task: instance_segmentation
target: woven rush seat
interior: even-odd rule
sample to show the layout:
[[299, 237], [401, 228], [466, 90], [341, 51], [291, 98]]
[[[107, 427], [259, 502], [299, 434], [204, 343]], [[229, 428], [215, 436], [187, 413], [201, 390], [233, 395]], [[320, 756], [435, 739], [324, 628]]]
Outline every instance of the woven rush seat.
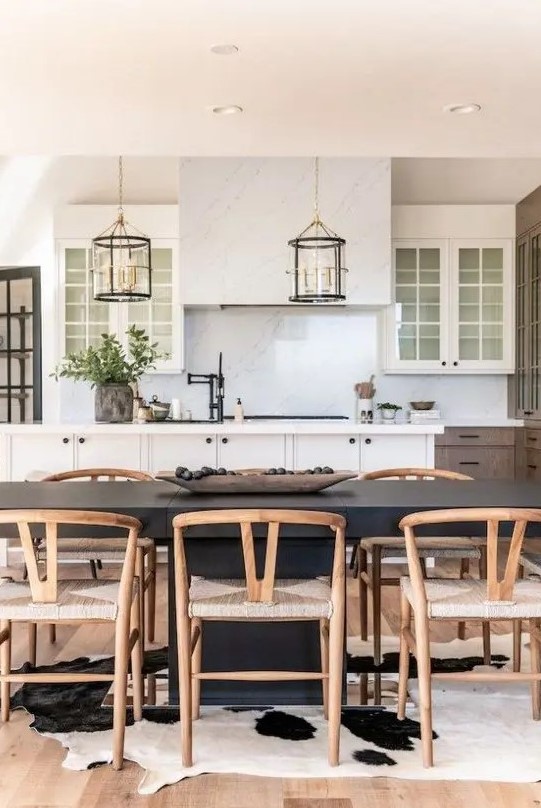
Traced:
[[[57, 556], [59, 560], [70, 560], [79, 559], [87, 561], [92, 560], [123, 561], [126, 550], [126, 540], [122, 538], [107, 538], [103, 539], [91, 538], [67, 538], [58, 540], [58, 551]], [[144, 553], [152, 551], [154, 544], [153, 540], [148, 538], [140, 538], [137, 543], [138, 547], [142, 548]], [[44, 540], [37, 546], [37, 561], [44, 561], [46, 557], [46, 546]]]
[[231, 618], [278, 619], [291, 618], [330, 619], [332, 611], [330, 578], [322, 577], [316, 579], [302, 580], [293, 579], [275, 580], [273, 592], [273, 603], [256, 601], [248, 602], [247, 588], [243, 580], [226, 579], [216, 580], [192, 576], [189, 594], [189, 616], [201, 618]]
[[[523, 619], [541, 617], [541, 582], [527, 579], [515, 581], [512, 601], [487, 601], [487, 580], [469, 579], [465, 580], [449, 579], [426, 579], [424, 583], [427, 601], [428, 618], [479, 619], [483, 620], [498, 619]], [[410, 577], [401, 577], [401, 590], [411, 604], [414, 605], [414, 592]]]
[[[480, 541], [466, 537], [453, 537], [448, 538], [442, 537], [420, 537], [416, 539], [420, 558], [432, 557], [436, 553], [438, 557], [479, 559], [481, 554], [479, 548]], [[406, 557], [406, 548], [404, 538], [400, 537], [369, 537], [361, 539], [360, 544], [365, 551], [371, 552], [374, 546], [381, 546], [381, 557]]]
[[[51, 621], [97, 619], [114, 621], [118, 614], [118, 606], [119, 582], [107, 580], [82, 579], [72, 580], [59, 580], [57, 586], [57, 601], [53, 603], [33, 602], [30, 584], [24, 581], [15, 581], [10, 578], [1, 578], [0, 583], [0, 619], [31, 622], [37, 620]], [[137, 590], [137, 581], [134, 580], [134, 597]]]

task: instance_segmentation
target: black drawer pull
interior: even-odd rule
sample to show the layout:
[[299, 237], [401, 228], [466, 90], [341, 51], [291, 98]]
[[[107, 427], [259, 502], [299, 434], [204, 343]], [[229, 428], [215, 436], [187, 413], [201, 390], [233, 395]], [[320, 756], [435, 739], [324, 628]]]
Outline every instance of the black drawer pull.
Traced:
[[371, 442], [372, 442], [370, 438], [366, 438], [365, 440], [365, 444], [371, 444]]
[[470, 435], [459, 435], [458, 437], [462, 439], [476, 439], [480, 438], [480, 435], [477, 435], [474, 434]]
[[536, 465], [532, 465], [528, 464], [527, 468], [534, 470], [538, 469]]
[[441, 362], [442, 366], [446, 366], [447, 364], [447, 362], [445, 361], [443, 361]]
[[457, 367], [458, 365], [458, 361], [454, 361], [453, 364], [454, 367]]
[[355, 444], [356, 440], [356, 439], [352, 437], [348, 439], [350, 444]]
[[85, 438], [83, 437], [79, 437], [78, 440], [80, 444], [84, 444], [85, 442]]
[[62, 440], [63, 443], [65, 444], [69, 443], [69, 438], [65, 437]]
[[206, 439], [206, 443], [209, 444], [213, 443], [212, 442], [212, 438], [211, 437], [207, 437]]
[[223, 437], [221, 441], [223, 445], [228, 443], [228, 439], [227, 437]]
[[460, 460], [459, 465], [468, 466], [477, 466], [479, 465], [479, 461], [461, 461]]
[[538, 441], [537, 440], [537, 437], [529, 436], [528, 435], [527, 440], [534, 442]]
[[528, 416], [533, 414], [533, 411], [529, 410], [525, 410], [524, 413], [524, 415], [528, 415]]

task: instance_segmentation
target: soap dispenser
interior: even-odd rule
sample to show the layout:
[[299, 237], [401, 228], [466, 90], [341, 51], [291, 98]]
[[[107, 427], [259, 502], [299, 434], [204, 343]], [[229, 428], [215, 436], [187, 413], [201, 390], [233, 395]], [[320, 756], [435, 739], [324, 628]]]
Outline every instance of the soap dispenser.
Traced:
[[238, 398], [234, 408], [234, 421], [241, 424], [244, 420], [244, 411], [242, 403], [240, 398]]

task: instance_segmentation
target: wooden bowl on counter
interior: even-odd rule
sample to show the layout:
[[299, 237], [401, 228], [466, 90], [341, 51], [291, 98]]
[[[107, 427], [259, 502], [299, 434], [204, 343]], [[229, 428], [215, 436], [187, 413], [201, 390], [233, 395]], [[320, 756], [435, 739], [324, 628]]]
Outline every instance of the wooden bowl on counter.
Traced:
[[414, 410], [421, 411], [425, 411], [430, 410], [434, 407], [435, 401], [409, 401], [410, 407]]

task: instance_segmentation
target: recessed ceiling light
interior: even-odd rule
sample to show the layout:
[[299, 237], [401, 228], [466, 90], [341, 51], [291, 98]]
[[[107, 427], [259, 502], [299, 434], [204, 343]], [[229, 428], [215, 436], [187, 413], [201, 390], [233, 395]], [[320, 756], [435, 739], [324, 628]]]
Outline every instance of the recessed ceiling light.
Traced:
[[212, 112], [218, 115], [229, 115], [243, 112], [243, 107], [236, 105], [226, 105], [224, 106], [220, 106], [212, 107]]
[[210, 47], [210, 51], [217, 55], [232, 55], [237, 54], [239, 50], [238, 46], [231, 44], [215, 44]]
[[444, 111], [459, 114], [468, 114], [478, 112], [481, 110], [481, 105], [474, 103], [470, 103], [466, 104], [449, 104], [443, 108]]

